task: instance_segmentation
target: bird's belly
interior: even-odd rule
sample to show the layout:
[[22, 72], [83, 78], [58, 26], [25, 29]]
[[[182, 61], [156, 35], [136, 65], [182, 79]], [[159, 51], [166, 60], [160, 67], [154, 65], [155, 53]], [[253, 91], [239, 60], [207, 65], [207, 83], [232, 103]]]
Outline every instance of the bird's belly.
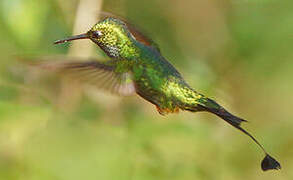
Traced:
[[168, 84], [172, 77], [176, 79], [179, 75], [172, 71], [168, 71], [168, 67], [165, 67], [166, 64], [159, 63], [157, 64], [140, 64], [133, 67], [134, 77], [135, 86], [137, 94], [153, 104], [157, 106], [158, 111], [162, 114], [166, 114], [160, 112], [177, 112], [178, 108], [177, 103], [172, 94], [168, 93], [166, 88]]
[[158, 106], [161, 106], [163, 101], [166, 99], [165, 95], [157, 88], [152, 86], [151, 84], [144, 82], [137, 82], [136, 84], [135, 82], [136, 88], [136, 90], [137, 94], [138, 94], [145, 99]]
[[141, 97], [155, 105], [157, 109], [160, 114], [165, 115], [169, 113], [179, 112], [179, 108], [173, 98], [166, 95], [162, 89], [163, 88], [153, 85], [154, 84], [143, 83], [139, 82], [141, 83], [136, 83], [136, 90], [137, 94], [141, 96]]

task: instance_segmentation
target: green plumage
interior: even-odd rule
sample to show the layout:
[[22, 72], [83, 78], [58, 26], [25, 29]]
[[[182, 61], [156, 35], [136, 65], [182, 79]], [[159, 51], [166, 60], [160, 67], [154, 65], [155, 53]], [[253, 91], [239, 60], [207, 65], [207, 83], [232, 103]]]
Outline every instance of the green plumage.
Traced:
[[111, 91], [117, 94], [128, 95], [136, 93], [156, 106], [159, 113], [163, 115], [168, 113], [179, 112], [179, 110], [186, 110], [194, 112], [201, 111], [206, 111], [214, 114], [220, 117], [231, 125], [245, 133], [262, 148], [266, 156], [262, 162], [262, 170], [280, 169], [280, 164], [266, 152], [262, 145], [249, 133], [240, 126], [244, 120], [231, 114], [217, 103], [192, 89], [185, 81], [180, 74], [162, 55], [157, 45], [150, 39], [146, 37], [132, 26], [126, 22], [117, 18], [108, 17], [94, 25], [87, 33], [56, 41], [55, 44], [61, 43], [77, 39], [90, 39], [95, 43], [112, 59], [103, 63], [98, 61], [82, 62], [68, 62], [48, 64], [43, 64], [42, 66], [56, 70], [62, 73], [65, 73], [81, 79], [83, 81], [90, 83]]
[[95, 25], [88, 34], [92, 34], [93, 31], [98, 31], [105, 32], [103, 37], [97, 39], [93, 36], [90, 35], [91, 39], [101, 47], [108, 55], [116, 60], [115, 69], [116, 72], [130, 72], [133, 76], [133, 82], [137, 93], [144, 98], [157, 106], [158, 109], [161, 114], [178, 111], [178, 109], [197, 111], [202, 109], [198, 107], [198, 103], [204, 105], [205, 97], [196, 92], [188, 86], [188, 85], [183, 79], [179, 72], [161, 55], [157, 47], [148, 42], [148, 44], [145, 43], [145, 37], [144, 42], [136, 40], [136, 37], [127, 30], [127, 24], [117, 19], [112, 18], [108, 18], [103, 21]]

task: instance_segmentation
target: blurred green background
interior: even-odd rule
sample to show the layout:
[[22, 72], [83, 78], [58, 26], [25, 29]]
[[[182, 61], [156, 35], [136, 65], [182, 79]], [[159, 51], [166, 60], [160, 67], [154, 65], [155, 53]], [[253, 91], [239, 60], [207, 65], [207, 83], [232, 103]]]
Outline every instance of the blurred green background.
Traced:
[[[190, 180], [199, 179], [208, 180], [273, 179], [284, 180], [293, 179], [293, 137], [292, 133], [293, 123], [293, 85], [292, 81], [293, 73], [293, 19], [293, 0], [235, 0], [231, 1], [211, 0], [150, 0], [144, 1], [130, 0], [43, 0], [0, 0], [0, 169], [0, 180], [44, 180], [48, 179], [67, 180], [83, 179], [114, 180], [168, 180]], [[100, 10], [124, 16], [138, 26], [158, 43], [164, 56], [180, 71], [188, 82], [197, 90], [215, 99], [236, 114], [250, 121], [246, 126], [263, 144], [270, 153], [280, 161], [283, 167], [281, 171], [261, 172], [260, 165], [263, 155], [259, 148], [248, 138], [215, 116], [205, 113], [193, 113], [185, 112], [164, 117], [158, 114], [154, 106], [138, 97], [115, 97], [97, 90], [41, 71], [30, 69], [15, 59], [22, 57], [34, 59], [44, 57], [54, 60], [57, 55], [72, 56], [107, 58], [101, 51], [86, 40], [78, 41], [72, 46], [68, 44], [55, 46], [51, 43], [56, 39], [87, 31], [93, 24], [97, 15]]]

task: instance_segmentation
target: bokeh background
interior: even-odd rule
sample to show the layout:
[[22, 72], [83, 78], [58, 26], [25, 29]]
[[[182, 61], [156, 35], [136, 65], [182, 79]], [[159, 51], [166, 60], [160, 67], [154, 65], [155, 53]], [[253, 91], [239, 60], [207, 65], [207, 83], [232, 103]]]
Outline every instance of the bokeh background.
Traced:
[[[293, 179], [293, 115], [292, 111], [293, 103], [293, 52], [293, 0], [230, 0], [226, 1], [214, 0], [103, 0], [0, 0], [0, 154], [0, 179], [7, 180], [68, 180], [82, 179], [115, 180], [168, 180], [190, 180], [199, 179], [208, 180], [273, 179], [284, 180]], [[283, 169], [279, 171], [261, 172], [260, 165], [263, 155], [261, 151], [250, 139], [215, 116], [205, 113], [193, 113], [185, 112], [163, 117], [158, 114], [154, 106], [138, 97], [117, 97], [73, 81], [39, 70], [33, 69], [25, 65], [24, 61], [37, 60], [43, 58], [55, 60], [67, 60], [73, 57], [106, 59], [106, 55], [87, 40], [77, 41], [73, 44], [53, 45], [54, 40], [74, 34], [85, 32], [96, 22], [100, 11], [111, 12], [125, 17], [138, 26], [158, 43], [164, 56], [180, 71], [188, 82], [197, 90], [215, 99], [236, 114], [250, 121], [245, 127], [259, 139], [270, 153], [282, 163]]]

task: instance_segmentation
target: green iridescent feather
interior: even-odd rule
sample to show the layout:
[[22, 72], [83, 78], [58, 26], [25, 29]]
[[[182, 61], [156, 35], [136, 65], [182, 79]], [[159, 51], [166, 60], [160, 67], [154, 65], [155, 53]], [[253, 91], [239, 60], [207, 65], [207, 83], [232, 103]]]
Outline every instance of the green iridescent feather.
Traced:
[[[233, 115], [213, 100], [208, 98], [192, 89], [185, 81], [180, 74], [162, 55], [156, 43], [139, 32], [128, 23], [120, 19], [112, 17], [107, 17], [93, 26], [87, 33], [71, 37], [54, 42], [57, 44], [77, 39], [90, 39], [95, 43], [109, 56], [111, 60], [106, 62], [67, 62], [58, 64], [53, 63], [52, 67], [60, 72], [68, 72], [80, 76], [85, 80], [89, 81], [95, 84], [100, 84], [104, 82], [111, 85], [103, 89], [110, 89], [113, 93], [113, 87], [115, 93], [125, 95], [136, 93], [148, 101], [156, 105], [158, 112], [163, 115], [181, 110], [186, 110], [194, 112], [200, 111], [204, 111], [212, 113], [218, 116], [247, 135], [260, 146], [266, 155], [261, 166], [263, 170], [278, 169], [281, 167], [279, 163], [267, 153], [261, 144], [249, 133], [240, 126], [245, 120]], [[121, 87], [125, 87], [127, 93], [122, 93]], [[101, 74], [111, 74], [108, 76], [98, 76]]]

